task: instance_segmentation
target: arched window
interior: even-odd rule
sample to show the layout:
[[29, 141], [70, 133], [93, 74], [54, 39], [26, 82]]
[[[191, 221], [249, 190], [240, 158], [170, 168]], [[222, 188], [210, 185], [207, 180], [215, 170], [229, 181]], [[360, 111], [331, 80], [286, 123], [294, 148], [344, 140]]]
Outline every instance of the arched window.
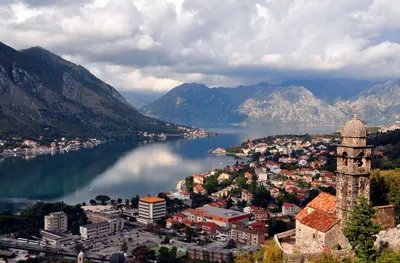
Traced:
[[364, 152], [360, 152], [360, 154], [358, 155], [356, 160], [357, 162], [358, 167], [363, 167], [364, 165], [363, 159], [364, 155]]
[[348, 164], [348, 157], [347, 152], [343, 152], [342, 155], [342, 164], [343, 166], [347, 166]]

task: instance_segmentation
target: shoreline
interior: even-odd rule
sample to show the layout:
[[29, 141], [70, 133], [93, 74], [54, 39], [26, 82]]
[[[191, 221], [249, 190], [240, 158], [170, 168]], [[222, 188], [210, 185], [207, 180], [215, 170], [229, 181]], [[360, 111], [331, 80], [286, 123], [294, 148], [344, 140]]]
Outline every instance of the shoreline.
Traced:
[[[81, 139], [78, 138], [74, 140], [68, 141], [63, 137], [59, 140], [64, 144], [60, 144], [56, 139], [48, 146], [42, 145], [38, 145], [37, 142], [30, 140], [24, 140], [23, 146], [28, 146], [25, 148], [18, 147], [12, 148], [5, 148], [0, 154], [0, 161], [12, 158], [22, 158], [26, 160], [30, 160], [43, 155], [49, 155], [53, 156], [57, 154], [79, 151], [83, 149], [94, 148], [98, 146], [109, 142], [126, 140], [126, 138], [108, 140], [104, 140], [95, 138]], [[193, 139], [217, 136], [218, 134], [214, 132], [207, 131], [201, 128], [194, 128], [187, 132], [176, 134], [168, 134], [160, 133], [162, 134], [145, 133], [140, 138], [132, 141], [140, 144], [144, 144], [158, 142], [175, 139]], [[4, 146], [4, 141], [0, 139], [0, 146]], [[71, 142], [74, 143], [67, 144]]]

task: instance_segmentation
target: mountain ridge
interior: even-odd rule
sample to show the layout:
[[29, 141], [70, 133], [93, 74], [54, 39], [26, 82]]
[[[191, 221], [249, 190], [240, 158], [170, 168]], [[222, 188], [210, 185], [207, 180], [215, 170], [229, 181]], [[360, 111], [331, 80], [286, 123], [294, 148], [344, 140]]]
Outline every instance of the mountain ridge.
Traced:
[[[261, 124], [316, 125], [341, 125], [356, 112], [370, 124], [386, 124], [391, 123], [400, 118], [400, 94], [400, 81], [389, 81], [372, 85], [375, 82], [351, 80], [347, 84], [344, 79], [339, 79], [341, 85], [347, 87], [352, 83], [360, 84], [345, 95], [346, 99], [341, 99], [339, 95], [343, 93], [333, 91], [334, 84], [325, 84], [331, 87], [326, 94], [339, 94], [338, 97], [331, 97], [325, 100], [321, 99], [306, 87], [295, 85], [284, 86], [261, 82], [255, 85], [245, 86], [241, 85], [234, 88], [226, 88], [220, 87], [212, 88], [196, 83], [186, 83], [176, 87], [154, 102], [140, 109], [144, 114], [168, 121], [190, 125], [205, 125], [212, 126], [217, 125], [246, 124]], [[200, 98], [208, 101], [201, 104], [197, 103]], [[384, 96], [385, 92], [391, 95]], [[381, 91], [384, 86], [386, 91]], [[392, 110], [395, 114], [389, 114]], [[378, 103], [379, 107], [373, 106]], [[333, 83], [338, 82], [334, 79]]]
[[116, 89], [100, 80], [83, 67], [67, 61], [45, 49], [36, 47], [18, 51], [0, 42], [0, 135], [15, 134], [26, 136], [77, 136], [81, 137], [96, 136], [131, 136], [136, 137], [140, 131], [157, 132], [169, 132], [174, 133], [178, 132], [175, 125], [166, 125], [166, 123], [143, 115], [123, 98]]

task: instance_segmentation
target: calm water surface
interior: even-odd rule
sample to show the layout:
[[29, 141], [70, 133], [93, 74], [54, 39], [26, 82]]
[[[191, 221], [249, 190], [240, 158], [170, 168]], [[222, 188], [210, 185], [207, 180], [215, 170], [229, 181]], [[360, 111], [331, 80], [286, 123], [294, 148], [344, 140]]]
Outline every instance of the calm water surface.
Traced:
[[89, 200], [100, 194], [108, 195], [113, 198], [129, 198], [138, 195], [156, 194], [161, 191], [169, 191], [175, 188], [177, 182], [187, 176], [231, 164], [235, 162], [233, 158], [226, 156], [217, 156], [209, 155], [206, 151], [220, 147], [228, 147], [238, 145], [244, 141], [274, 134], [305, 133], [331, 133], [337, 130], [337, 127], [318, 127], [270, 126], [268, 127], [255, 127], [220, 129], [212, 129], [220, 134], [216, 137], [182, 140], [183, 139], [150, 144], [139, 144], [127, 142], [114, 142], [102, 145], [92, 149], [84, 149], [80, 151], [54, 155], [40, 156], [32, 160], [25, 160], [20, 158], [0, 160], [0, 210], [18, 210], [22, 205], [39, 200], [60, 200], [73, 204]]

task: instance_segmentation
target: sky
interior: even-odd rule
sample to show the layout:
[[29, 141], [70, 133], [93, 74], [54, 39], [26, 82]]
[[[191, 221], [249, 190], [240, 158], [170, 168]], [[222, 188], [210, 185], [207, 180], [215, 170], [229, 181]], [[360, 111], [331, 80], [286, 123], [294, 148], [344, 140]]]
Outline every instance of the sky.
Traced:
[[277, 82], [289, 79], [326, 78], [349, 78], [377, 80], [399, 78], [400, 74], [400, 0], [159, 0], [0, 0], [0, 41], [16, 49], [40, 46], [87, 68], [98, 77], [121, 91], [136, 91], [141, 90], [165, 92], [184, 82], [197, 82], [212, 86], [233, 86], [263, 82]]

